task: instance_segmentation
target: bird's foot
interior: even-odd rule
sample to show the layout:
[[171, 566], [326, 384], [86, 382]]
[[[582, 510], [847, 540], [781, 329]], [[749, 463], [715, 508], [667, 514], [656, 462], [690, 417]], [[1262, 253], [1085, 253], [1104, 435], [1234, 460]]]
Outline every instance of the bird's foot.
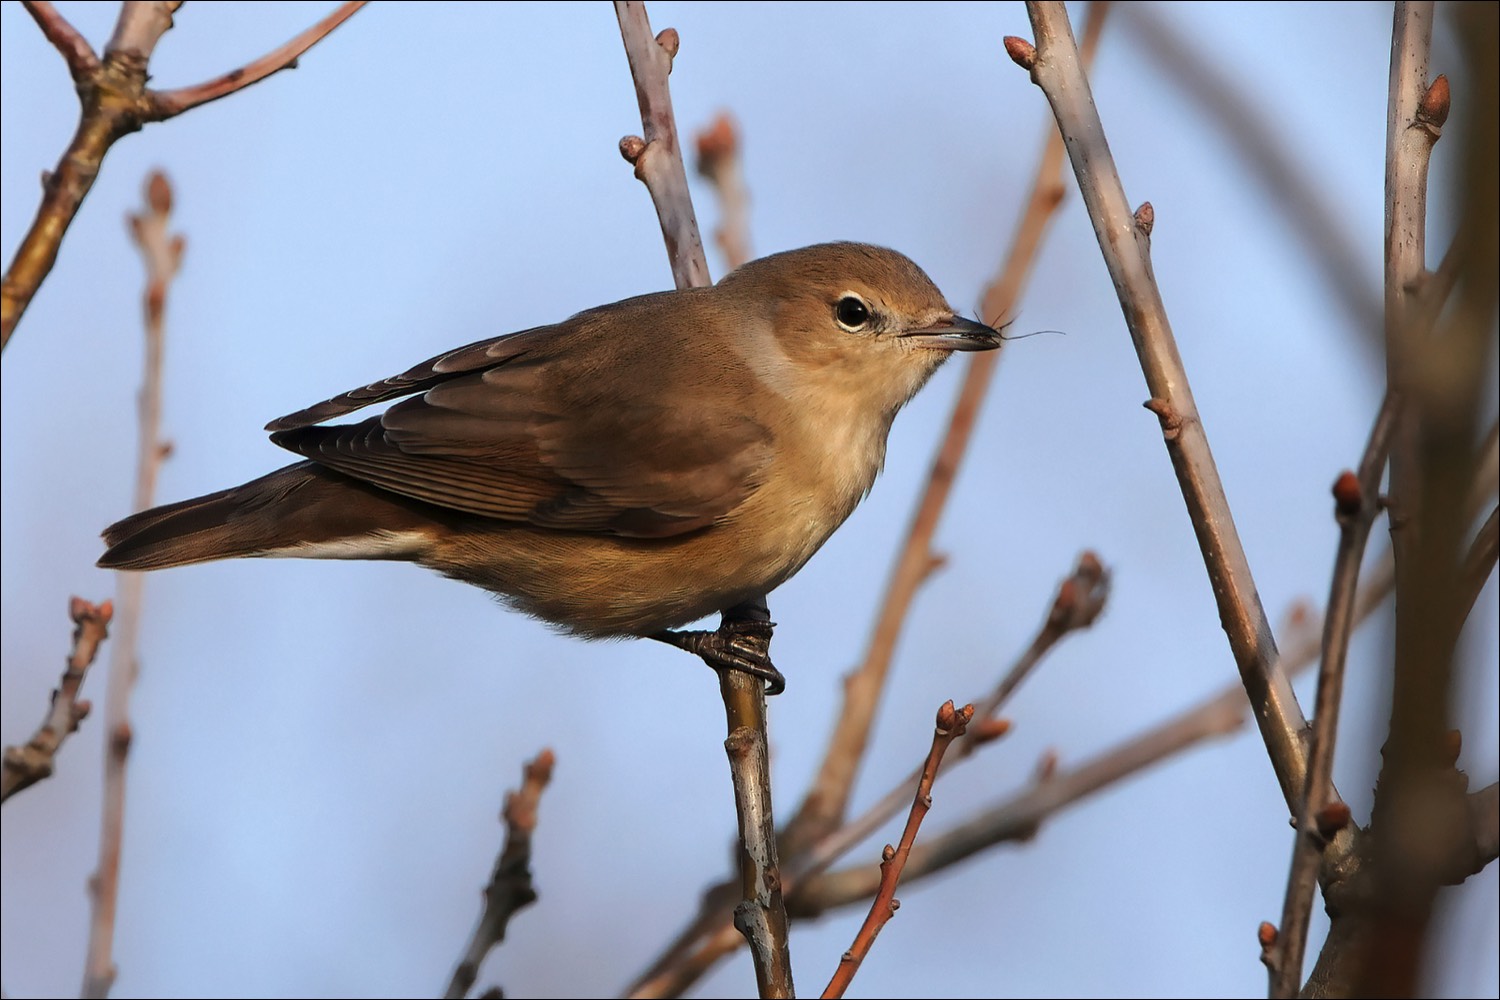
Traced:
[[731, 617], [727, 612], [718, 630], [667, 630], [653, 634], [651, 638], [664, 642], [699, 656], [715, 670], [738, 670], [766, 681], [766, 696], [775, 696], [785, 689], [785, 678], [769, 658], [769, 645], [775, 623], [758, 617]]

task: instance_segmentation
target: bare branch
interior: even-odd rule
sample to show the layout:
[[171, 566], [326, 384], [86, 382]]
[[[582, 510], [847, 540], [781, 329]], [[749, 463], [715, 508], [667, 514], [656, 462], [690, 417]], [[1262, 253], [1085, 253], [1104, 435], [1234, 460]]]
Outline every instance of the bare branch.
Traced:
[[1073, 40], [1063, 4], [1028, 2], [1027, 7], [1036, 37], [1036, 54], [1031, 73], [1053, 107], [1152, 396], [1147, 406], [1160, 417], [1164, 439], [1192, 521], [1224, 627], [1289, 809], [1297, 808], [1305, 780], [1306, 758], [1301, 737], [1306, 724], [1287, 679], [1277, 668], [1276, 645], [1228, 504], [1150, 264], [1149, 240], [1127, 203]]
[[46, 3], [27, 3], [28, 10], [68, 61], [80, 99], [80, 119], [73, 138], [53, 172], [44, 175], [42, 201], [0, 284], [0, 351], [8, 344], [17, 324], [54, 265], [63, 238], [96, 179], [105, 156], [116, 140], [145, 126], [244, 87], [278, 70], [295, 64], [295, 58], [354, 12], [360, 4], [346, 4], [340, 11], [279, 50], [218, 80], [161, 94], [148, 88], [150, 61], [161, 36], [173, 26], [173, 16], [181, 2], [140, 2], [125, 2], [102, 59], [95, 58], [77, 32]]
[[691, 201], [672, 108], [668, 78], [680, 41], [677, 31], [668, 28], [653, 38], [644, 4], [633, 0], [617, 0], [615, 8], [635, 87], [642, 118], [644, 137], [628, 136], [620, 141], [621, 154], [634, 166], [636, 177], [646, 184], [657, 211], [677, 288], [703, 287], [711, 284], [701, 239]]
[[[765, 689], [759, 679], [739, 670], [720, 669], [720, 686], [729, 730], [725, 745], [731, 767], [740, 837], [741, 900], [734, 910], [734, 923], [751, 947], [760, 997], [794, 996], [788, 939], [788, 926], [781, 883], [770, 782]], [[615, 7], [640, 107], [645, 138], [626, 136], [619, 149], [648, 189], [657, 211], [677, 288], [702, 287], [711, 283], [688, 187], [671, 102], [668, 75], [680, 44], [678, 33], [669, 27], [653, 38], [644, 4], [617, 0]], [[771, 625], [767, 620], [754, 639], [764, 655], [770, 643]], [[726, 610], [720, 632], [729, 627], [730, 613]]]
[[71, 77], [76, 81], [85, 80], [98, 69], [99, 59], [85, 38], [51, 4], [42, 0], [23, 0], [23, 6], [36, 22], [46, 38], [59, 52], [65, 60]]
[[[957, 743], [949, 756], [950, 768], [1005, 732], [996, 715], [1021, 683], [1054, 646], [1070, 633], [1090, 627], [1103, 609], [1109, 591], [1109, 575], [1093, 552], [1082, 553], [1071, 575], [1060, 583], [1047, 616], [1031, 643], [990, 693], [977, 703], [974, 716], [979, 720]], [[919, 768], [856, 818], [845, 823], [788, 862], [789, 878], [799, 881], [821, 873], [896, 814], [918, 786], [923, 772]]]
[[191, 86], [156, 92], [153, 96], [154, 107], [161, 118], [168, 118], [198, 106], [221, 98], [252, 85], [282, 70], [296, 68], [301, 56], [365, 6], [366, 0], [349, 0], [322, 20], [278, 48], [243, 66], [210, 80]]
[[58, 686], [52, 693], [48, 713], [27, 744], [6, 746], [3, 757], [3, 770], [0, 774], [0, 804], [16, 793], [52, 775], [54, 771], [56, 754], [67, 737], [76, 731], [91, 709], [90, 702], [79, 699], [80, 690], [100, 644], [107, 636], [114, 607], [108, 600], [97, 606], [74, 596], [70, 601], [69, 614], [75, 624], [72, 648]]
[[728, 735], [725, 742], [734, 785], [741, 849], [741, 901], [734, 909], [734, 923], [751, 947], [760, 997], [793, 997], [794, 993], [788, 943], [789, 932], [779, 868], [770, 786], [764, 686], [759, 678], [737, 670], [721, 670], [720, 683], [728, 720]]
[[[128, 706], [139, 669], [137, 648], [144, 594], [144, 574], [118, 573], [119, 615], [116, 641], [112, 649], [105, 719], [107, 730], [103, 802], [98, 867], [91, 883], [92, 905], [83, 997], [106, 997], [116, 976], [112, 953], [123, 837], [127, 765], [132, 732]], [[147, 282], [143, 298], [146, 339], [145, 373], [138, 401], [140, 428], [134, 507], [138, 512], [152, 506], [159, 468], [171, 449], [160, 439], [161, 383], [166, 295], [179, 267], [184, 249], [184, 240], [167, 232], [173, 196], [168, 180], [159, 170], [149, 177], [145, 188], [146, 210], [129, 218], [132, 234], [147, 268]]]
[[479, 921], [444, 994], [448, 1000], [460, 1000], [468, 994], [488, 953], [504, 941], [509, 921], [514, 914], [537, 899], [530, 868], [532, 836], [536, 828], [540, 798], [550, 781], [556, 758], [550, 749], [543, 749], [535, 758], [524, 765], [522, 784], [516, 792], [507, 793], [501, 815], [505, 828], [505, 837], [489, 881], [483, 891], [484, 905]]
[[[1031, 785], [915, 850], [905, 875], [908, 883], [950, 866], [999, 843], [1030, 840], [1044, 821], [1064, 808], [1202, 742], [1232, 733], [1244, 725], [1246, 704], [1243, 688], [1233, 683], [1202, 702], [1136, 736], [1100, 752], [1079, 766], [1040, 773]], [[855, 868], [828, 873], [792, 887], [789, 904], [793, 915], [801, 919], [867, 898], [876, 886], [867, 872]], [[1388, 556], [1370, 576], [1355, 602], [1355, 621], [1363, 621], [1389, 596], [1394, 582]], [[1319, 641], [1315, 638], [1288, 650], [1282, 667], [1290, 677], [1309, 667], [1319, 656]]]
[[974, 714], [973, 704], [956, 711], [951, 699], [939, 708], [930, 751], [920, 770], [921, 776], [904, 831], [897, 847], [886, 846], [880, 866], [880, 882], [869, 912], [849, 950], [844, 953], [832, 978], [822, 995], [825, 999], [843, 997], [879, 933], [899, 906], [895, 893], [921, 824], [932, 804], [931, 791], [946, 750], [953, 740], [963, 735]]
[[[1270, 995], [1285, 998], [1295, 997], [1300, 987], [1308, 926], [1330, 824], [1316, 821], [1330, 810], [1342, 809], [1343, 820], [1333, 834], [1347, 827], [1348, 810], [1332, 787], [1332, 770], [1347, 653], [1354, 624], [1354, 606], [1361, 564], [1371, 529], [1380, 512], [1379, 490], [1391, 439], [1400, 408], [1399, 396], [1388, 391], [1370, 434], [1357, 476], [1345, 471], [1334, 484], [1335, 512], [1341, 531], [1323, 630], [1323, 649], [1308, 758], [1306, 787], [1298, 814], [1294, 846], [1277, 943], [1264, 959], [1271, 974]], [[1350, 837], [1343, 840], [1345, 850], [1355, 849]]]
[[[791, 854], [841, 826], [895, 651], [917, 591], [933, 569], [932, 542], [1002, 351], [972, 354], [944, 436], [937, 449], [927, 481], [890, 574], [890, 578], [860, 665], [845, 678], [844, 697], [822, 764], [796, 815], [785, 828], [784, 840]], [[1010, 313], [1029, 276], [1043, 238], [1062, 197], [1062, 146], [1055, 130], [1049, 129], [1024, 211], [999, 274], [983, 295], [982, 314], [986, 322]], [[1097, 45], [1109, 7], [1108, 3], [1092, 3], [1085, 41]]]

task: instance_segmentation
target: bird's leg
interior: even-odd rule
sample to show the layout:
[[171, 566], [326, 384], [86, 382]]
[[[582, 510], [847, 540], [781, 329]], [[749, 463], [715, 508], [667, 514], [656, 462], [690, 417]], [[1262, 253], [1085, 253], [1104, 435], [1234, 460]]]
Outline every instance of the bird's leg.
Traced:
[[724, 610], [718, 630], [667, 630], [653, 634], [651, 638], [664, 642], [699, 656], [710, 666], [717, 670], [732, 669], [748, 673], [767, 682], [766, 696], [780, 694], [785, 689], [785, 679], [769, 658], [769, 646], [775, 623], [771, 621], [765, 597], [757, 597]]

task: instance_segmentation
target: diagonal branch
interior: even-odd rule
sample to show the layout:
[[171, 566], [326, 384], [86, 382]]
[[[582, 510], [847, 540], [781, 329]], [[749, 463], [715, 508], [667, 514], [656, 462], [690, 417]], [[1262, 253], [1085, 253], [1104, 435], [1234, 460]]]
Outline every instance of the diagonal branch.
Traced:
[[45, 37], [59, 52], [65, 60], [71, 76], [75, 81], [82, 82], [99, 69], [99, 59], [85, 38], [51, 4], [42, 0], [23, 0], [23, 6], [36, 22]]
[[509, 921], [514, 914], [537, 900], [530, 867], [532, 836], [536, 829], [540, 799], [551, 779], [556, 755], [549, 749], [543, 749], [535, 758], [524, 765], [521, 788], [506, 794], [501, 815], [506, 830], [503, 845], [483, 894], [483, 911], [445, 993], [447, 1000], [460, 1000], [467, 996], [488, 953], [504, 941]]
[[[798, 811], [787, 826], [783, 837], [791, 854], [842, 824], [894, 654], [917, 591], [938, 564], [931, 545], [1002, 352], [986, 352], [972, 356], [945, 434], [935, 454], [924, 492], [917, 506], [895, 563], [861, 663], [845, 680], [844, 697], [822, 764]], [[982, 316], [987, 322], [1011, 313], [1020, 297], [1051, 220], [1065, 193], [1061, 177], [1063, 148], [1055, 129], [1049, 129], [1026, 206], [999, 274], [983, 295]], [[1092, 56], [1103, 30], [1108, 3], [1091, 3], [1085, 41], [1086, 59]]]
[[229, 95], [254, 84], [282, 70], [295, 69], [302, 55], [365, 6], [367, 0], [349, 0], [319, 22], [278, 48], [243, 66], [199, 84], [153, 93], [153, 104], [158, 115], [164, 119]]
[[1164, 440], [1194, 527], [1224, 628], [1289, 810], [1300, 802], [1306, 772], [1306, 753], [1301, 740], [1306, 723], [1285, 675], [1278, 670], [1276, 645], [1228, 504], [1150, 264], [1146, 205], [1139, 216], [1129, 209], [1079, 57], [1062, 3], [1028, 2], [1027, 8], [1036, 37], [1036, 47], [1019, 60], [1045, 94], [1055, 113], [1152, 396], [1146, 405], [1160, 418]]
[[1378, 493], [1400, 407], [1400, 397], [1388, 390], [1370, 435], [1357, 475], [1345, 471], [1333, 488], [1340, 537], [1324, 624], [1323, 645], [1305, 790], [1297, 821], [1292, 860], [1280, 927], [1274, 944], [1263, 958], [1271, 974], [1271, 996], [1294, 998], [1300, 985], [1310, 912], [1328, 837], [1349, 823], [1349, 810], [1332, 787], [1332, 770], [1347, 653], [1354, 623], [1354, 606], [1361, 563], [1372, 527], [1381, 510]]
[[250, 85], [283, 68], [294, 67], [297, 57], [354, 13], [362, 4], [350, 3], [290, 43], [252, 63], [210, 82], [163, 93], [149, 89], [149, 64], [159, 40], [173, 25], [173, 16], [181, 2], [125, 2], [102, 58], [96, 58], [83, 37], [48, 3], [28, 2], [26, 7], [47, 37], [66, 59], [80, 99], [80, 118], [73, 138], [52, 172], [43, 176], [43, 197], [34, 219], [0, 282], [0, 351], [8, 344], [20, 319], [55, 264], [63, 238], [97, 177], [106, 154], [116, 141], [150, 123], [166, 119]]
[[54, 772], [56, 755], [64, 741], [75, 731], [91, 709], [90, 702], [78, 698], [88, 670], [95, 659], [99, 645], [107, 637], [114, 606], [108, 600], [97, 606], [74, 596], [70, 601], [70, 616], [75, 624], [72, 648], [59, 684], [52, 694], [48, 712], [41, 725], [26, 744], [6, 746], [3, 758], [3, 772], [0, 776], [0, 802], [50, 776]]
[[939, 708], [930, 750], [919, 771], [920, 776], [903, 833], [896, 848], [886, 845], [879, 868], [880, 882], [868, 914], [849, 950], [844, 953], [832, 978], [822, 994], [824, 998], [842, 998], [880, 931], [894, 914], [899, 905], [895, 892], [914, 845], [918, 831], [932, 804], [931, 791], [946, 751], [951, 743], [964, 734], [975, 713], [973, 704], [956, 711], [951, 699]]

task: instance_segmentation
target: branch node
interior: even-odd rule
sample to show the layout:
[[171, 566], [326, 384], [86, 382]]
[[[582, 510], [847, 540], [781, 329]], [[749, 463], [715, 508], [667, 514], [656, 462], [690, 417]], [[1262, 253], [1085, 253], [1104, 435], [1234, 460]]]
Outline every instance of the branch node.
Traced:
[[1143, 407], [1156, 414], [1160, 421], [1165, 440], [1170, 442], [1178, 439], [1182, 426], [1182, 421], [1176, 410], [1168, 400], [1160, 398], [1152, 398], [1143, 403]]
[[1154, 226], [1154, 206], [1148, 201], [1142, 203], [1136, 210], [1133, 217], [1135, 226], [1140, 235], [1149, 240]]
[[632, 165], [636, 165], [647, 146], [646, 141], [638, 136], [628, 135], [619, 140], [619, 150], [623, 158]]

